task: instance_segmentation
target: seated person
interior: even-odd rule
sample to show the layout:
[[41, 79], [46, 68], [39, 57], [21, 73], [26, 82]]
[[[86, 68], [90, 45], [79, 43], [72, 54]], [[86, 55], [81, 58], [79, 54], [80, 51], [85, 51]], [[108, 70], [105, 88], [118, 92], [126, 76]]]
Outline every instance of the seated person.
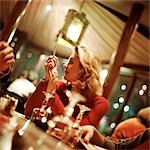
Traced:
[[15, 79], [8, 87], [7, 89], [10, 93], [11, 92], [15, 93], [22, 97], [27, 98], [28, 98], [30, 94], [32, 94], [35, 90], [36, 88], [34, 84], [27, 79], [28, 77], [28, 72], [27, 70], [23, 70], [20, 74], [19, 78]]
[[[89, 142], [96, 145], [107, 149], [114, 150], [120, 150], [129, 149], [142, 150], [139, 148], [144, 148], [142, 149], [147, 150], [149, 149], [150, 133], [150, 127], [145, 128], [144, 130], [137, 134], [132, 136], [132, 137], [124, 139], [118, 139], [116, 140], [110, 137], [106, 137], [99, 132], [96, 128], [90, 125], [84, 125], [86, 126], [82, 126], [83, 136], [83, 140], [85, 143], [89, 143]], [[150, 107], [147, 107], [140, 110], [137, 116], [142, 116], [144, 118], [149, 120], [150, 118], [149, 113], [150, 115]]]
[[[77, 46], [70, 57], [69, 58], [67, 62], [64, 66], [65, 69], [64, 80], [58, 80], [57, 78], [58, 74], [56, 66], [57, 66], [57, 58], [53, 56], [48, 57], [45, 64], [45, 70], [46, 74], [44, 79], [40, 81], [36, 88], [35, 92], [30, 96], [26, 104], [25, 111], [25, 115], [27, 116], [31, 116], [33, 109], [37, 107], [40, 108], [45, 97], [43, 91], [44, 91], [52, 95], [53, 98], [51, 98], [49, 103], [48, 103], [47, 107], [51, 107], [53, 117], [54, 116], [59, 115], [64, 113], [64, 109], [65, 107], [69, 102], [69, 100], [66, 94], [66, 90], [74, 91], [80, 94], [85, 97], [86, 101], [81, 103], [84, 105], [90, 108], [92, 110], [90, 111], [85, 113], [81, 122], [81, 125], [90, 124], [96, 127], [98, 126], [99, 122], [101, 119], [106, 113], [109, 108], [109, 102], [103, 97], [102, 96], [102, 86], [100, 82], [99, 76], [99, 72], [101, 68], [101, 61], [99, 57], [94, 53], [90, 50], [87, 49], [83, 47]], [[74, 121], [79, 112], [79, 107], [77, 105], [74, 112], [73, 117]]]
[[[107, 149], [114, 150], [119, 150], [134, 149], [132, 148], [138, 149], [138, 147], [144, 143], [144, 150], [148, 150], [149, 146], [150, 136], [150, 128], [148, 128], [139, 134], [131, 138], [115, 140], [110, 137], [106, 137], [99, 132], [96, 128], [90, 125], [84, 125], [86, 126], [82, 126], [83, 134], [83, 140], [85, 143], [89, 143], [89, 142], [96, 145]], [[140, 148], [139, 150], [141, 150]]]
[[111, 137], [115, 139], [123, 139], [130, 138], [137, 135], [142, 132], [147, 128], [149, 127], [150, 117], [149, 118], [150, 112], [150, 107], [146, 107], [148, 108], [141, 109], [138, 113], [136, 117], [127, 119], [119, 123], [116, 127]]
[[23, 114], [24, 112], [24, 106], [26, 102], [26, 101], [30, 94], [32, 94], [35, 90], [36, 88], [34, 84], [27, 79], [28, 77], [28, 72], [27, 70], [23, 70], [20, 75], [20, 77], [16, 79], [8, 86], [7, 90], [9, 95], [10, 95], [18, 99], [18, 104], [16, 108], [16, 112], [17, 111]]

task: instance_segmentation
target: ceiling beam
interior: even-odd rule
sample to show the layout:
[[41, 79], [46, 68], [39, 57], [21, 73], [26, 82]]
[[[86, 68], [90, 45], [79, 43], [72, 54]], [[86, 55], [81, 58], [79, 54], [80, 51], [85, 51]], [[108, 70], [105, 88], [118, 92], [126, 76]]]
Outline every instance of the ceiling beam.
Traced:
[[113, 51], [115, 52], [111, 55], [113, 56], [110, 61], [110, 67], [108, 73], [108, 75], [104, 84], [104, 91], [103, 96], [107, 98], [108, 99], [110, 95], [115, 82], [118, 76], [120, 69], [121, 66], [123, 66], [124, 60], [129, 46], [134, 34], [136, 30], [136, 26], [138, 23], [142, 14], [143, 10], [143, 5], [139, 4], [134, 4], [131, 11], [129, 18], [126, 24], [123, 32], [122, 35], [121, 39], [118, 46], [117, 51]]
[[24, 12], [27, 7], [28, 1], [30, 0], [26, 0], [22, 1], [18, 0], [15, 5], [9, 16], [7, 21], [3, 28], [2, 32], [0, 36], [0, 40], [8, 41], [9, 37], [10, 37], [11, 33], [15, 33], [16, 30], [20, 20], [23, 14], [23, 10]]
[[[95, 1], [97, 4], [106, 9], [114, 15], [124, 22], [127, 22], [128, 18], [128, 16], [124, 15], [125, 14], [118, 12], [120, 11], [115, 10], [104, 4], [101, 3], [103, 2]], [[143, 35], [145, 37], [149, 39], [150, 37], [150, 33], [149, 35], [150, 31], [150, 28], [147, 26], [141, 23], [140, 22], [137, 30], [137, 31]], [[133, 1], [130, 2], [133, 4]], [[143, 5], [142, 2], [141, 5]]]
[[[130, 63], [123, 63], [122, 67], [130, 68], [131, 69], [136, 70], [149, 72], [150, 68], [149, 64], [147, 65], [136, 64]], [[108, 64], [109, 66], [110, 61], [108, 60], [102, 60], [102, 63], [101, 61], [102, 65], [107, 65]]]

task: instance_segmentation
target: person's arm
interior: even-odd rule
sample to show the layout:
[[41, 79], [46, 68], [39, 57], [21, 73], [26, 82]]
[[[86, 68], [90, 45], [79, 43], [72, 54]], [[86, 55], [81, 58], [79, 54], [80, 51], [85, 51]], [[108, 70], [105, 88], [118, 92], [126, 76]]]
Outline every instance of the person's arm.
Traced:
[[119, 150], [135, 148], [140, 143], [143, 136], [146, 132], [149, 132], [149, 129], [145, 130], [145, 132], [142, 132], [136, 136], [135, 136], [131, 138], [116, 140], [116, 141], [112, 139], [110, 138], [112, 137], [106, 137], [99, 132], [96, 128], [90, 125], [85, 125], [87, 126], [82, 126], [83, 136], [84, 137], [82, 137], [85, 143], [89, 143], [89, 142], [96, 145], [107, 149], [114, 150]]
[[[55, 115], [62, 114], [64, 111], [64, 106], [59, 98], [59, 97], [55, 91], [57, 82], [57, 72], [56, 68], [52, 68], [56, 66], [57, 58], [53, 57], [55, 56], [49, 56], [45, 63], [45, 76], [43, 80], [37, 85], [36, 89], [32, 95], [28, 98], [25, 108], [25, 112], [24, 112], [26, 116], [28, 116], [32, 114], [33, 109], [37, 107], [40, 108], [42, 105], [42, 103], [45, 98], [44, 91], [47, 94], [51, 95], [52, 99], [51, 97], [49, 101], [48, 102], [47, 107], [50, 106], [51, 106], [52, 111], [53, 115]], [[53, 65], [52, 67], [51, 69], [51, 65]]]
[[47, 85], [47, 81], [43, 80], [40, 80], [40, 81], [37, 86], [35, 91], [30, 95], [25, 106], [24, 114], [27, 116], [30, 116], [31, 115], [34, 108], [38, 107], [40, 108], [44, 99], [44, 95], [43, 91], [46, 91]]
[[96, 127], [98, 127], [98, 125], [103, 116], [106, 114], [109, 108], [109, 103], [104, 97], [98, 96], [95, 98], [95, 103], [93, 107], [90, 112], [87, 113], [87, 115], [84, 115], [82, 121], [81, 120], [81, 125], [92, 125]]

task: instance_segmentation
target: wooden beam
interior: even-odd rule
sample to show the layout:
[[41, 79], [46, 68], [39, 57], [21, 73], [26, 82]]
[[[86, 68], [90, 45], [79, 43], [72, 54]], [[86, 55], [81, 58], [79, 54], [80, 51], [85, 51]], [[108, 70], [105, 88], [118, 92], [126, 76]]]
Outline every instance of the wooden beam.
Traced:
[[13, 31], [14, 33], [15, 31], [16, 30], [18, 25], [21, 18], [24, 13], [24, 12], [27, 7], [28, 2], [30, 2], [30, 0], [18, 0], [15, 5], [11, 13], [10, 12], [10, 16], [8, 18], [7, 22], [5, 24], [0, 37], [0, 40], [8, 41], [9, 37]]
[[[125, 63], [121, 66], [124, 67], [129, 68], [135, 70], [142, 71], [149, 72], [150, 68], [150, 65], [149, 64], [145, 65], [137, 64], [129, 63]], [[101, 64], [102, 62], [102, 65], [106, 65], [105, 64], [107, 65], [111, 62], [108, 60], [102, 60]]]
[[103, 96], [108, 99], [110, 95], [114, 84], [118, 76], [119, 70], [120, 72], [120, 67], [123, 65], [124, 61], [124, 59], [126, 55], [130, 42], [131, 41], [135, 31], [137, 23], [138, 23], [142, 14], [144, 6], [140, 4], [134, 4], [132, 9], [128, 20], [125, 26], [120, 42], [118, 46], [117, 51], [116, 50], [113, 54], [113, 57], [111, 58], [109, 72], [106, 80], [104, 84], [104, 91]]

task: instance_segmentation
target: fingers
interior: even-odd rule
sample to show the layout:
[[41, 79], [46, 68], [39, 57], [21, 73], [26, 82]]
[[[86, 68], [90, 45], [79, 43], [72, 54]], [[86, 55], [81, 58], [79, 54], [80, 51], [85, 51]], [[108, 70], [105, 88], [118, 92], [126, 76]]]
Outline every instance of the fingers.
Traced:
[[4, 63], [2, 64], [10, 65], [14, 63], [15, 62], [14, 55], [11, 51], [10, 53], [5, 54], [3, 55], [2, 53], [3, 57], [2, 57], [0, 62], [2, 63], [0, 64]]
[[44, 67], [45, 65], [46, 79], [46, 80], [50, 80], [54, 83], [56, 83], [56, 82], [58, 79], [58, 72], [56, 67], [58, 59], [57, 57], [52, 55], [53, 56], [49, 56], [46, 61]]
[[58, 80], [58, 74], [57, 69], [54, 68], [53, 70], [49, 70], [49, 76], [51, 80], [51, 82], [56, 83]]
[[0, 41], [0, 50], [2, 50], [7, 47], [8, 47], [8, 43], [4, 42], [5, 41]]
[[[9, 58], [11, 56], [11, 58], [14, 58], [13, 49], [12, 48], [8, 46], [9, 47], [2, 47], [4, 48], [0, 47], [0, 58], [3, 59]], [[7, 55], [11, 55], [10, 56], [7, 57]]]
[[84, 137], [83, 139], [85, 143], [89, 143], [89, 142], [92, 138], [94, 135], [94, 128], [92, 126], [86, 125], [84, 126], [82, 126], [82, 130]]
[[10, 65], [13, 65], [15, 61], [14, 56], [13, 50], [6, 42], [2, 41], [0, 43], [0, 64], [1, 68], [0, 66], [0, 71], [4, 72], [5, 71], [10, 67], [12, 66]]
[[91, 131], [87, 132], [84, 138], [84, 141], [87, 143], [89, 143], [90, 140], [93, 136], [93, 132], [89, 132]]
[[49, 56], [46, 61], [46, 64], [50, 65], [49, 66], [50, 71], [51, 70], [56, 67], [58, 58], [55, 56]]

